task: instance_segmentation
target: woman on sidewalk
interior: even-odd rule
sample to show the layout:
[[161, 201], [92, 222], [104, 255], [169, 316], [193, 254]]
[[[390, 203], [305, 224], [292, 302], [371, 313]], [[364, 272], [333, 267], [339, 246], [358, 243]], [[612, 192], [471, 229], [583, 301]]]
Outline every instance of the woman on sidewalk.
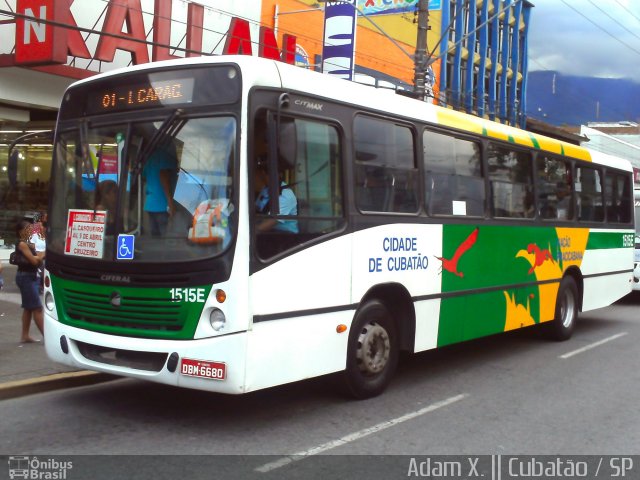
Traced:
[[22, 255], [28, 262], [19, 262], [16, 277], [16, 283], [21, 292], [23, 313], [22, 314], [22, 324], [21, 343], [31, 343], [36, 341], [29, 334], [31, 319], [33, 319], [37, 327], [43, 335], [43, 310], [39, 292], [38, 267], [44, 261], [45, 252], [40, 252], [36, 253], [34, 246], [28, 243], [32, 233], [31, 230], [32, 224], [27, 220], [23, 219], [17, 222], [16, 229], [17, 240], [16, 249], [17, 255]]

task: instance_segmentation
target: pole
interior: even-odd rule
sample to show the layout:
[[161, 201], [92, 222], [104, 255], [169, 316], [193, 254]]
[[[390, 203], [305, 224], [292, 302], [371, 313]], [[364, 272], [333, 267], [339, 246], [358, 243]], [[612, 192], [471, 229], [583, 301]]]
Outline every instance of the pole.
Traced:
[[416, 46], [414, 58], [414, 91], [422, 101], [425, 99], [426, 89], [425, 85], [427, 52], [427, 32], [429, 28], [428, 23], [429, 12], [428, 7], [429, 0], [419, 0], [418, 7], [418, 24]]

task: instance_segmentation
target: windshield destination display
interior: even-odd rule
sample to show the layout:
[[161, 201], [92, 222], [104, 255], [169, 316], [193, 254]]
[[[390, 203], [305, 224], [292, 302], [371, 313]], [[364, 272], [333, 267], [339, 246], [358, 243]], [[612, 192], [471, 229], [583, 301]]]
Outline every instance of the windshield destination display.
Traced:
[[193, 99], [193, 90], [194, 82], [193, 78], [153, 82], [145, 84], [130, 85], [124, 84], [112, 89], [102, 91], [89, 97], [88, 110], [94, 114], [101, 111], [108, 112], [156, 106], [191, 103]]

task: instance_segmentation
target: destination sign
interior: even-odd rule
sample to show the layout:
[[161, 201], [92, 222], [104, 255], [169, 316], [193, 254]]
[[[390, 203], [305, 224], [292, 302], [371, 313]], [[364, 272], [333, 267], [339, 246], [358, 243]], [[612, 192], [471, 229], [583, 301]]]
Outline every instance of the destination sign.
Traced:
[[120, 84], [113, 88], [106, 90], [102, 90], [89, 96], [87, 110], [91, 113], [113, 112], [126, 110], [160, 106], [191, 103], [193, 99], [194, 78], [184, 78], [159, 81], [153, 81], [141, 84]]

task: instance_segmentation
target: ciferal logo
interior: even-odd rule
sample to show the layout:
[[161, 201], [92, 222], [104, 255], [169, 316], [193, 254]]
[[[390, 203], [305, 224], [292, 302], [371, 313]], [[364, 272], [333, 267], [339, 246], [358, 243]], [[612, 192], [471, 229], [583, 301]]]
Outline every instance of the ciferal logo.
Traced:
[[12, 480], [17, 478], [34, 479], [67, 480], [67, 471], [73, 468], [72, 461], [62, 461], [51, 458], [42, 460], [37, 457], [21, 456], [10, 456], [8, 460], [9, 476]]
[[108, 274], [104, 274], [100, 276], [100, 280], [107, 282], [122, 283], [131, 283], [131, 281], [130, 276], [126, 275]]

